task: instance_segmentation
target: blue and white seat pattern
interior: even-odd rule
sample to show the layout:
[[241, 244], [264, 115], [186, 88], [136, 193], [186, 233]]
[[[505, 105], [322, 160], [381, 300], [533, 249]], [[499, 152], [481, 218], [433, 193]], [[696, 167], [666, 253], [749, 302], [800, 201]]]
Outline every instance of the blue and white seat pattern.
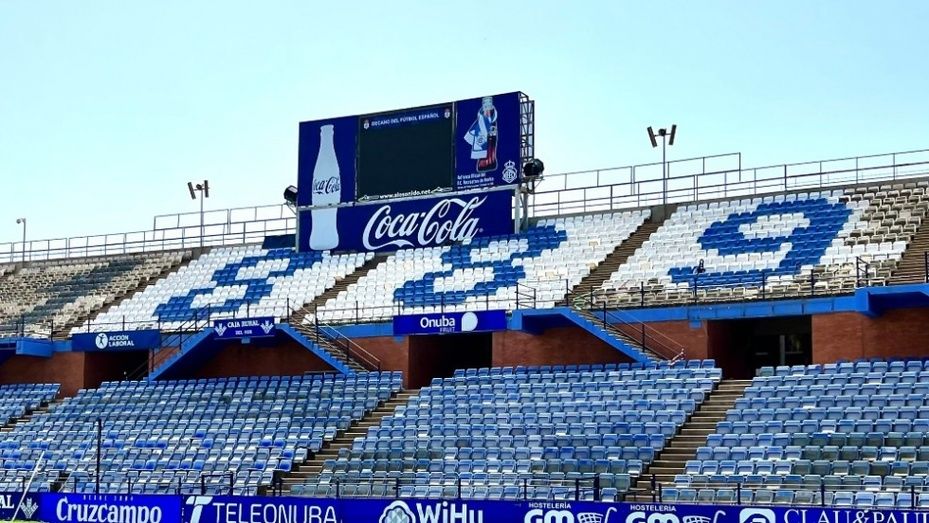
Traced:
[[[0, 385], [0, 425], [5, 425], [11, 421], [55, 399], [59, 391], [59, 384], [13, 384], [11, 385]], [[29, 463], [22, 462], [18, 463], [13, 462], [15, 467], [0, 469], [0, 491], [9, 492], [20, 490], [31, 475], [33, 469]], [[34, 483], [34, 490], [49, 490], [52, 478], [48, 474], [40, 473]], [[0, 457], [7, 458], [0, 450]]]
[[[929, 204], [924, 182], [890, 186], [771, 196], [760, 198], [693, 204], [681, 207], [602, 286], [616, 305], [640, 301], [638, 290], [644, 283], [647, 297], [662, 301], [691, 299], [694, 284], [709, 298], [741, 300], [759, 295], [762, 287], [772, 295], [810, 293], [834, 293], [851, 291], [855, 287], [856, 263], [858, 257], [871, 264], [871, 284], [879, 284], [888, 277], [913, 237]], [[696, 269], [702, 260], [705, 272], [697, 274]], [[614, 292], [633, 287], [636, 292]]]
[[[685, 473], [675, 478], [673, 495], [686, 502], [707, 488], [732, 490], [740, 483], [744, 498], [759, 503], [820, 503], [825, 489], [828, 504], [891, 507], [909, 507], [912, 501], [911, 488], [921, 493], [929, 487], [929, 365], [920, 361], [864, 362], [792, 367], [764, 368], [707, 441], [705, 446], [698, 449], [696, 459], [687, 463]], [[919, 502], [921, 506], [929, 506], [929, 496], [922, 495]]]
[[272, 316], [279, 319], [289, 316], [291, 312], [309, 302], [373, 257], [373, 253], [362, 253], [333, 255], [327, 252], [296, 253], [293, 249], [264, 249], [256, 245], [213, 249], [136, 295], [101, 314], [93, 321], [76, 328], [72, 332], [91, 330], [112, 330], [112, 324], [124, 323], [132, 328], [147, 328], [159, 326], [165, 330], [175, 329], [196, 317], [214, 319], [237, 317]]
[[454, 497], [460, 480], [463, 497], [471, 499], [517, 498], [524, 480], [529, 487], [528, 496], [534, 499], [573, 499], [575, 479], [590, 481], [597, 475], [607, 497], [615, 498], [630, 487], [635, 477], [647, 466], [720, 379], [721, 372], [709, 361], [688, 366], [597, 365], [577, 367], [501, 368], [458, 370], [452, 378], [438, 379], [364, 436], [355, 439], [351, 448], [340, 450], [338, 458], [326, 461], [317, 483], [294, 487], [295, 494], [333, 496], [336, 485], [401, 485], [401, 496]]
[[23, 416], [26, 412], [34, 409], [54, 399], [57, 395], [60, 387], [56, 384], [13, 384], [9, 385], [0, 385], [0, 425], [5, 425], [13, 419]]
[[[543, 220], [525, 232], [508, 236], [476, 239], [466, 244], [432, 248], [400, 250], [329, 301], [320, 310], [319, 319], [326, 322], [385, 319], [397, 314], [413, 314], [434, 312], [516, 308], [519, 298], [524, 306], [550, 308], [636, 230], [649, 216], [648, 210], [622, 213], [593, 215]], [[517, 298], [517, 286], [526, 286]]]
[[11, 432], [0, 433], [0, 470], [31, 470], [40, 459], [47, 471], [71, 473], [63, 488], [67, 491], [92, 492], [94, 487], [96, 420], [103, 419], [101, 489], [114, 493], [134, 493], [173, 493], [180, 485], [183, 492], [199, 492], [201, 475], [212, 492], [228, 492], [230, 473], [234, 478], [235, 493], [253, 495], [259, 486], [270, 485], [274, 471], [286, 471], [323, 445], [401, 388], [400, 373], [360, 373], [353, 376], [324, 375], [289, 377], [235, 378], [165, 382], [111, 382], [93, 390], [83, 390], [46, 413], [14, 426]]

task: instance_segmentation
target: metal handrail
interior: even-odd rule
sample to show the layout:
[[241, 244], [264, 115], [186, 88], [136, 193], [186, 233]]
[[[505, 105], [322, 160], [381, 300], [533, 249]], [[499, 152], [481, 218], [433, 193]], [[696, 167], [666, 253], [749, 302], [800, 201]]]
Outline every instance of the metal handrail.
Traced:
[[[716, 497], [711, 502], [717, 504], [765, 504], [765, 501], [756, 501], [754, 494], [760, 491], [778, 492], [787, 489], [802, 490], [819, 494], [819, 503], [814, 498], [808, 504], [792, 500], [790, 505], [827, 507], [836, 506], [844, 506], [827, 503], [828, 494], [869, 491], [877, 493], [865, 485], [829, 485], [822, 479], [817, 483], [804, 482], [790, 483], [782, 483], [773, 485], [755, 484], [746, 485], [745, 479], [739, 476], [733, 476], [730, 481], [725, 482], [713, 481], [694, 483], [688, 486], [664, 486], [657, 484], [657, 488], [648, 489], [646, 493], [651, 495], [654, 502], [688, 502], [677, 497], [671, 499], [667, 494], [667, 489], [672, 489], [678, 492], [682, 489], [689, 489], [698, 491], [705, 490], [717, 493], [721, 490], [726, 491], [732, 491], [733, 496], [732, 500], [721, 500]], [[929, 488], [910, 486], [904, 490], [896, 493], [905, 493], [910, 494], [911, 504], [908, 508], [915, 509], [919, 506], [921, 498], [929, 496]], [[744, 492], [752, 492], [752, 499], [743, 498]], [[653, 483], [657, 483], [654, 475], [651, 475]], [[871, 508], [882, 508], [872, 504]], [[890, 509], [900, 507], [882, 507]], [[854, 507], [862, 507], [855, 503]]]
[[515, 294], [516, 294], [516, 309], [520, 309], [520, 298], [524, 297], [531, 300], [532, 306], [527, 308], [536, 308], [537, 304], [537, 298], [538, 292], [536, 288], [523, 283], [517, 282]]
[[[738, 301], [811, 297], [841, 294], [845, 291], [829, 291], [817, 289], [817, 283], [839, 282], [843, 289], [846, 282], [853, 288], [869, 285], [888, 285], [883, 279], [877, 281], [869, 264], [867, 279], [863, 280], [859, 273], [848, 276], [803, 275], [801, 280], [794, 283], [801, 283], [809, 276], [809, 285], [795, 292], [789, 286], [771, 287], [764, 278], [754, 286], [745, 283], [706, 285], [699, 283], [689, 288], [690, 298], [684, 299], [679, 289], [654, 289], [644, 282], [624, 283], [617, 289], [593, 289], [581, 294], [572, 294], [571, 289], [564, 296], [569, 299], [581, 300], [594, 310], [602, 310], [605, 303], [611, 314], [628, 314], [619, 310], [689, 303], [696, 304], [721, 303], [734, 300], [711, 296], [713, 291], [729, 289], [745, 289], [748, 294], [736, 297]], [[404, 305], [399, 302], [390, 305], [378, 306], [365, 306], [357, 302], [354, 307], [341, 309], [327, 308], [318, 310], [316, 316], [320, 313], [345, 314], [346, 320], [327, 320], [329, 324], [361, 323], [383, 321], [403, 313]], [[104, 323], [88, 322], [78, 328], [78, 332], [99, 331], [101, 327], [115, 327], [119, 330], [142, 328], [164, 328], [166, 322], [122, 321]], [[487, 295], [482, 299], [467, 302], [469, 310], [513, 309], [514, 299]], [[208, 306], [193, 310], [184, 321], [212, 318], [212, 309]], [[532, 282], [539, 286], [547, 285], [552, 288], [568, 288], [567, 280], [558, 279], [548, 281], [540, 280]], [[26, 335], [19, 319], [14, 324], [0, 325], [0, 337], [5, 329], [15, 334]], [[533, 295], [527, 289], [537, 289], [520, 282], [519, 294], [526, 297]], [[438, 312], [451, 312], [459, 309], [459, 305], [437, 306]], [[288, 304], [289, 313], [281, 317], [287, 318], [304, 305], [293, 307]], [[538, 306], [538, 298], [536, 294], [531, 303], [534, 308]], [[260, 304], [259, 300], [246, 304], [246, 308]], [[49, 336], [47, 331], [36, 332], [42, 338]], [[636, 298], [623, 301], [616, 298], [627, 296]], [[679, 296], [675, 299], [668, 291], [678, 292]], [[525, 308], [522, 297], [518, 308]], [[231, 318], [244, 317], [235, 312]], [[172, 333], [177, 329], [170, 329], [164, 332]], [[567, 303], [576, 307], [578, 303]], [[609, 303], [618, 304], [610, 308]]]
[[318, 319], [315, 323], [317, 331], [335, 344], [341, 342], [346, 345], [343, 350], [349, 359], [359, 359], [367, 368], [381, 371], [381, 360], [365, 349], [353, 340], [346, 336], [333, 326], [323, 323], [318, 322]]
[[[638, 180], [635, 172], [661, 164], [654, 164], [568, 173], [571, 178], [583, 178], [585, 174], [595, 176], [596, 184], [568, 188], [567, 175], [550, 175], [546, 177], [547, 183], [560, 178], [565, 180], [560, 187], [546, 190], [544, 182], [535, 193], [536, 200], [530, 207], [531, 216], [548, 216], [567, 213], [578, 213], [640, 207], [665, 203], [685, 203], [800, 190], [831, 188], [846, 185], [917, 178], [929, 175], [929, 150], [914, 150], [901, 152], [741, 169], [741, 156], [736, 154], [701, 158], [691, 158], [669, 162], [669, 167], [690, 162], [701, 162], [701, 169], [678, 176], [672, 174], [667, 178], [669, 189], [664, 192], [661, 176]], [[730, 169], [705, 170], [706, 159], [738, 157], [738, 167]], [[628, 174], [625, 181], [607, 184], [600, 183], [600, 173], [618, 171]], [[813, 171], [792, 173], [797, 167], [817, 166]], [[872, 159], [885, 159], [880, 165], [861, 165]], [[654, 185], [656, 190], [648, 190], [648, 185]], [[701, 183], [705, 178], [711, 181]]]
[[[412, 497], [403, 493], [404, 488], [433, 487], [449, 490], [453, 493], [447, 499], [467, 499], [464, 495], [464, 489], [468, 488], [498, 486], [507, 487], [516, 487], [516, 495], [502, 499], [519, 500], [535, 500], [544, 499], [536, 496], [531, 489], [546, 488], [553, 492], [558, 492], [561, 498], [573, 500], [600, 500], [602, 492], [600, 475], [582, 478], [559, 480], [523, 477], [504, 484], [494, 484], [486, 481], [462, 478], [458, 473], [447, 474], [447, 479], [438, 481], [395, 478], [369, 478], [358, 480], [338, 478], [331, 482], [309, 482], [300, 485], [304, 486], [325, 487], [329, 497], [338, 498], [369, 498], [392, 497], [398, 498]], [[368, 493], [348, 493], [346, 488], [359, 486], [368, 487]], [[376, 494], [375, 490], [382, 490], [383, 495]], [[376, 486], [385, 487], [381, 489], [372, 488]], [[292, 491], [286, 494], [293, 495]]]
[[[654, 328], [624, 312], [620, 309], [607, 310], [605, 300], [599, 309], [595, 299], [595, 295], [593, 291], [588, 294], [579, 295], [577, 299], [586, 301], [589, 311], [596, 310], [603, 314], [603, 324], [615, 329], [625, 336], [635, 339], [635, 336], [625, 332], [617, 324], [641, 331], [641, 339], [637, 341], [641, 344], [642, 348], [652, 352], [672, 362], [676, 362], [684, 357], [685, 351], [684, 346], [673, 340]], [[648, 333], [653, 341], [658, 341], [658, 345], [648, 345]], [[579, 308], [576, 299], [572, 304], [575, 308]]]
[[[918, 178], [929, 175], [929, 150], [922, 149], [890, 153], [750, 168], [743, 168], [741, 154], [735, 153], [668, 161], [668, 191], [649, 189], [663, 185], [657, 169], [658, 163], [546, 175], [529, 206], [529, 214], [536, 217], [572, 213], [628, 209], [664, 203], [681, 203], [855, 184]], [[286, 205], [266, 205], [206, 212], [203, 233], [200, 227], [199, 214], [194, 212], [155, 216], [151, 230], [63, 238], [0, 243], [0, 262], [64, 258], [226, 245], [237, 245], [261, 242], [267, 235], [295, 233], [297, 219]], [[573, 187], [567, 181], [592, 178], [594, 183]], [[606, 177], [617, 172], [620, 182], [609, 182]], [[733, 165], [718, 168], [713, 165], [727, 161]], [[560, 180], [561, 186], [548, 189]]]

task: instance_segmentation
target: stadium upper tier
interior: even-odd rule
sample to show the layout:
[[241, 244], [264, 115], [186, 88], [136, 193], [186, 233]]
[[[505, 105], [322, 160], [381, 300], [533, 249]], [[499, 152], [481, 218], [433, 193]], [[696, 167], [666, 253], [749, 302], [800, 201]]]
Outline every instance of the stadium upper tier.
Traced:
[[[201, 476], [212, 492], [227, 492], [231, 481], [237, 493], [254, 494], [259, 486], [270, 486], [275, 471], [287, 471], [336, 435], [400, 389], [400, 373], [363, 373], [354, 376], [322, 375], [298, 377], [236, 378], [164, 382], [109, 382], [94, 390], [85, 390], [25, 422], [16, 424], [12, 431], [0, 433], [0, 470], [5, 474], [34, 470], [38, 462], [45, 473], [36, 488], [48, 488], [54, 483], [65, 491], [92, 492], [95, 487], [97, 420], [102, 428], [101, 490], [109, 492], [139, 492], [143, 493], [200, 492]], [[14, 484], [0, 484], [7, 492], [21, 487], [18, 481]]]
[[74, 324], [83, 321], [88, 316], [176, 267], [191, 256], [190, 251], [174, 251], [150, 254], [137, 254], [32, 263], [20, 268], [9, 265], [0, 277], [0, 335], [49, 335], [53, 332], [65, 331]]
[[[848, 292], [855, 287], [861, 266], [855, 263], [858, 259], [869, 264], [867, 277], [872, 285], [885, 283], [920, 226], [929, 208], [929, 182], [922, 182], [853, 188], [828, 192], [816, 192], [686, 205], [678, 209], [658, 231], [650, 237], [634, 255], [604, 282], [601, 295], [610, 305], [621, 306], [641, 302], [641, 285], [650, 303], [691, 300], [695, 284], [708, 300], [745, 299], [757, 296], [763, 291], [772, 296], [799, 295], [811, 288], [821, 294]], [[704, 273], [696, 270], [702, 261]]]
[[438, 379], [362, 438], [355, 439], [353, 447], [341, 450], [337, 460], [328, 460], [316, 483], [294, 487], [294, 493], [313, 495], [335, 495], [336, 483], [342, 484], [340, 493], [370, 495], [371, 489], [401, 487], [401, 495], [416, 497], [456, 497], [460, 483], [462, 497], [469, 499], [517, 498], [525, 484], [530, 499], [574, 499], [577, 479], [589, 486], [595, 476], [609, 498], [625, 491], [721, 379], [721, 370], [695, 362], [698, 368], [651, 366], [647, 369], [597, 365], [586, 368], [497, 368], [456, 371], [454, 378]]
[[318, 312], [320, 321], [337, 322], [356, 320], [366, 321], [389, 318], [396, 314], [484, 309], [515, 309], [521, 299], [523, 307], [551, 308], [637, 229], [650, 216], [647, 211], [626, 212], [542, 220], [523, 233], [491, 238], [481, 238], [465, 244], [433, 248], [401, 250], [326, 303]]
[[[184, 266], [189, 253], [171, 252], [68, 260], [3, 267], [0, 277], [0, 333], [47, 336], [49, 329], [78, 331], [146, 328], [179, 329], [197, 319], [203, 326], [208, 319], [268, 315], [282, 320], [311, 302], [301, 320], [334, 323], [384, 320], [397, 314], [482, 309], [548, 308], [567, 301], [575, 305], [585, 301], [617, 307], [691, 301], [696, 293], [705, 302], [851, 292], [857, 286], [886, 284], [923, 223], [929, 207], [929, 180], [822, 192], [818, 191], [685, 205], [673, 210], [666, 220], [653, 220], [648, 210], [542, 219], [522, 233], [486, 238], [441, 247], [404, 249], [376, 261], [372, 253], [296, 252], [292, 249], [264, 249], [255, 245], [213, 248]], [[351, 274], [352, 278], [335, 291], [334, 286]], [[630, 244], [628, 254], [616, 255]], [[157, 283], [143, 285], [158, 275]]]
[[158, 326], [166, 330], [178, 329], [190, 321], [252, 316], [272, 316], [279, 319], [288, 317], [292, 311], [322, 293], [371, 258], [373, 254], [351, 254], [333, 255], [321, 252], [296, 253], [293, 249], [262, 249], [259, 245], [215, 249], [202, 255], [188, 265], [100, 315], [92, 321], [78, 327], [73, 331], [106, 330], [124, 322], [134, 328], [149, 328]]

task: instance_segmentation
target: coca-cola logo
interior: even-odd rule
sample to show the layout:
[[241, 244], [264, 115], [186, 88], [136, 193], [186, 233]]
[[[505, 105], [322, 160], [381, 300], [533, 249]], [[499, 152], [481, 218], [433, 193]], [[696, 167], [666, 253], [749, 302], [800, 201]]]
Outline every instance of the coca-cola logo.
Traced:
[[313, 192], [316, 194], [328, 194], [337, 193], [341, 191], [340, 179], [337, 175], [325, 180], [313, 181]]
[[[366, 249], [375, 250], [390, 246], [399, 248], [417, 246], [439, 245], [449, 241], [460, 242], [472, 239], [478, 234], [479, 218], [471, 216], [488, 198], [475, 196], [469, 199], [451, 198], [440, 200], [429, 211], [404, 214], [393, 214], [392, 206], [388, 204], [381, 207], [372, 215], [365, 227], [363, 235], [363, 242]], [[453, 209], [458, 209], [457, 215], [452, 213]], [[408, 238], [415, 238], [415, 243]]]

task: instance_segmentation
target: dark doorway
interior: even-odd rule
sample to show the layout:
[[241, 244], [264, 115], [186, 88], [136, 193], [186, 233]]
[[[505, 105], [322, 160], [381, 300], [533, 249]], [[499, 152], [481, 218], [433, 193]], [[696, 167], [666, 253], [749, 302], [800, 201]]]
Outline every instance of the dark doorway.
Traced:
[[436, 377], [451, 377], [456, 369], [490, 367], [492, 363], [492, 333], [464, 334], [413, 336], [409, 337], [409, 386], [415, 388], [426, 386]]
[[710, 357], [715, 359], [727, 378], [748, 379], [754, 376], [757, 368], [764, 366], [793, 365], [809, 365], [812, 361], [811, 317], [807, 315], [742, 320], [731, 320], [709, 321], [708, 326]]
[[84, 379], [84, 388], [95, 388], [105, 381], [116, 381], [128, 379], [136, 379], [147, 373], [148, 367], [149, 352], [144, 350], [125, 351], [104, 353], [105, 352], [85, 352]]

